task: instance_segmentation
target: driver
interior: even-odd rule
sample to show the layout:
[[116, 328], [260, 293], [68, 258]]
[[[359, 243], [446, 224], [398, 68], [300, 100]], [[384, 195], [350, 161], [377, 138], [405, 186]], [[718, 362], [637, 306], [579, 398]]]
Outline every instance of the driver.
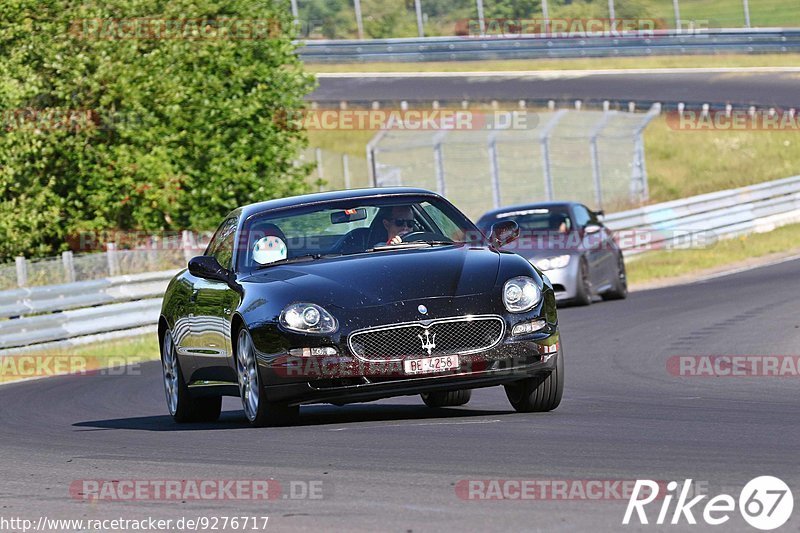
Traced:
[[382, 221], [387, 231], [388, 238], [386, 244], [390, 245], [394, 245], [402, 243], [402, 237], [407, 234], [413, 231], [415, 224], [413, 211], [410, 206], [394, 206], [391, 211], [387, 211]]

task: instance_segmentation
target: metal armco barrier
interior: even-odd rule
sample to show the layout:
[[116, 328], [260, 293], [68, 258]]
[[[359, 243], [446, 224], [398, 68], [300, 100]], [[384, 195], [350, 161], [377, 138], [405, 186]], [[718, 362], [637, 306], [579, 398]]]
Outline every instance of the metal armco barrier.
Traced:
[[780, 226], [800, 221], [800, 176], [788, 178], [740, 188], [710, 193], [607, 215], [604, 220], [605, 224], [616, 232], [640, 233], [643, 242], [637, 245], [634, 239], [621, 239], [620, 243], [628, 256], [653, 249], [691, 247], [699, 240], [731, 237], [756, 232], [769, 231]]
[[298, 51], [300, 58], [307, 63], [336, 63], [382, 61], [386, 62], [445, 61], [499, 59], [522, 59], [604, 57], [730, 53], [776, 53], [800, 51], [800, 29], [723, 29], [701, 31], [694, 33], [680, 32], [673, 30], [660, 30], [646, 34], [634, 33], [614, 37], [594, 36], [558, 37], [549, 38], [536, 35], [507, 37], [478, 36], [382, 39], [370, 40], [339, 40], [305, 41]]

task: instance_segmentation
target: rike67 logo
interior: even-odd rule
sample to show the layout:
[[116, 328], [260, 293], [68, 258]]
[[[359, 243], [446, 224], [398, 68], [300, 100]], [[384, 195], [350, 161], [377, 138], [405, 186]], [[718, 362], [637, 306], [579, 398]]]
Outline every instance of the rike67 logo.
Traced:
[[[657, 500], [661, 503], [655, 523], [659, 525], [669, 524], [676, 525], [684, 520], [689, 524], [697, 524], [696, 512], [707, 525], [722, 525], [729, 521], [737, 506], [737, 501], [732, 495], [720, 494], [701, 504], [709, 496], [704, 494], [692, 497], [692, 479], [687, 479], [681, 487], [676, 481], [667, 482], [665, 494], [659, 491], [664, 485], [651, 480], [637, 480], [630, 498], [622, 523], [627, 526], [635, 515], [639, 523], [645, 525], [650, 523], [645, 507]], [[741, 491], [738, 498], [738, 507], [742, 517], [749, 525], [763, 531], [774, 530], [787, 522], [793, 512], [793, 495], [788, 485], [778, 478], [770, 476], [760, 476], [749, 481]], [[673, 499], [676, 505], [672, 509]]]

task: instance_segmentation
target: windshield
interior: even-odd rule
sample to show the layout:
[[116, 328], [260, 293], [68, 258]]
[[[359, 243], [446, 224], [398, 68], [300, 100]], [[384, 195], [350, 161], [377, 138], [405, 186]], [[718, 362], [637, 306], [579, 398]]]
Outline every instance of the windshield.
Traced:
[[237, 268], [238, 272], [247, 272], [278, 263], [306, 260], [329, 256], [384, 252], [424, 246], [444, 246], [467, 242], [480, 242], [484, 237], [467, 218], [446, 201], [433, 197], [404, 196], [390, 198], [349, 200], [329, 203], [321, 206], [291, 208], [252, 216], [245, 221], [238, 243]]
[[559, 206], [557, 207], [546, 207], [525, 209], [499, 214], [496, 221], [512, 220], [517, 223], [522, 233], [568, 233], [572, 228], [572, 222], [567, 208]]

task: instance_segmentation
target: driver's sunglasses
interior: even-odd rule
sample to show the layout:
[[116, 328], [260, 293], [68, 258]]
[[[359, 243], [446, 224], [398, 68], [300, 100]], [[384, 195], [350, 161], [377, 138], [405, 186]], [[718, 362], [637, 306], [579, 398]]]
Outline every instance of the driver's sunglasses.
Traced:
[[413, 228], [415, 223], [414, 219], [395, 219], [393, 222], [395, 226], [399, 227], [404, 226], [409, 228]]

